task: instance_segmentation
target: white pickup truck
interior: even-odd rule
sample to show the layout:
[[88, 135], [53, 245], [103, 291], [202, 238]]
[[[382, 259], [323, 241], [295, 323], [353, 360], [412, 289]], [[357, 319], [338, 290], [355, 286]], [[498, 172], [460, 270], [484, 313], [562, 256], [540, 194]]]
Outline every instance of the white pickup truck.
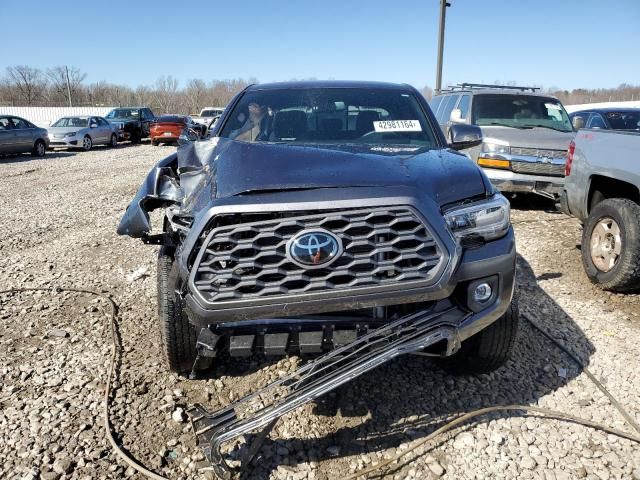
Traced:
[[582, 260], [587, 275], [591, 281], [608, 290], [627, 292], [640, 288], [640, 133], [593, 129], [580, 129], [570, 145], [565, 170], [565, 184], [560, 200], [560, 208], [564, 213], [576, 217], [583, 223]]
[[194, 115], [191, 117], [194, 122], [204, 125], [208, 128], [210, 128], [212, 121], [223, 113], [225, 107], [206, 107], [201, 110], [199, 115]]

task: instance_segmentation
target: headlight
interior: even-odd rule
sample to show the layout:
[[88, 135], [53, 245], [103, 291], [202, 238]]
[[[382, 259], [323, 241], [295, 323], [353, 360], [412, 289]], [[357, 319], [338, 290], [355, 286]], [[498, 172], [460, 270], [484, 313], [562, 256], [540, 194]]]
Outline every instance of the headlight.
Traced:
[[76, 132], [69, 132], [65, 134], [65, 137], [72, 137], [76, 135], [78, 133]]
[[482, 145], [482, 153], [505, 154], [510, 154], [510, 146], [507, 144], [503, 144], [488, 142], [484, 142]]
[[475, 237], [480, 237], [487, 241], [499, 238], [507, 234], [510, 224], [510, 206], [508, 201], [502, 194], [496, 193], [493, 198], [487, 201], [483, 201], [461, 207], [457, 207], [446, 212], [444, 216], [448, 226], [456, 238]]

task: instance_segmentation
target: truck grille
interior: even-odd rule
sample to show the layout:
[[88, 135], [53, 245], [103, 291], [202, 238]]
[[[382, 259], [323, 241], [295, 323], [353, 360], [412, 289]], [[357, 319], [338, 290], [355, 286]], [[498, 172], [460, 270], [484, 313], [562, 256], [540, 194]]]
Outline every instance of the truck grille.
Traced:
[[[248, 222], [216, 227], [209, 233], [194, 267], [193, 284], [204, 300], [210, 303], [344, 289], [389, 285], [417, 280], [429, 284], [434, 278], [444, 257], [443, 252], [428, 229], [409, 206], [397, 206], [333, 211], [295, 212], [293, 216], [283, 216], [274, 213], [264, 220], [255, 221], [255, 215]], [[330, 231], [342, 242], [343, 254], [327, 268], [306, 269], [294, 263], [287, 257], [286, 242], [302, 230], [320, 228]]]
[[511, 170], [517, 173], [556, 176], [564, 176], [564, 170], [565, 168], [563, 164], [557, 164], [537, 162], [511, 161]]
[[566, 159], [567, 154], [567, 150], [542, 149], [523, 147], [511, 147], [510, 149], [511, 155], [519, 156], [545, 157], [553, 159]]

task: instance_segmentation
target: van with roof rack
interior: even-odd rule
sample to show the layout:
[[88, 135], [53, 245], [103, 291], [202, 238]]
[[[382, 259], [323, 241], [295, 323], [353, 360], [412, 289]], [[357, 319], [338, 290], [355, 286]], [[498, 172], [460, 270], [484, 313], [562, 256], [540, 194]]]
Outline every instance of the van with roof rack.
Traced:
[[568, 145], [575, 135], [568, 115], [560, 101], [556, 98], [539, 92], [537, 87], [508, 86], [465, 83], [449, 87], [433, 97], [430, 105], [445, 135], [449, 140], [451, 126], [458, 124], [476, 125], [482, 130], [483, 144], [464, 150], [466, 154], [483, 169], [493, 184], [502, 192], [530, 192], [555, 199], [561, 191], [564, 183], [564, 170]]

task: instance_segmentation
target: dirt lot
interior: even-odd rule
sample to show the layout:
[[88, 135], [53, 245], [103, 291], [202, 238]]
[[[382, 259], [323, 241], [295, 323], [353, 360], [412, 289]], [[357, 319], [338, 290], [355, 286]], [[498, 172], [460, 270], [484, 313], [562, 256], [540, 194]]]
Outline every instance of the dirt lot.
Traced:
[[[155, 271], [156, 248], [115, 234], [116, 223], [150, 167], [173, 147], [121, 146], [114, 150], [99, 148], [84, 154], [54, 153], [41, 160], [28, 157], [0, 158], [1, 197], [0, 212], [6, 233], [0, 238], [0, 288], [39, 286], [81, 287], [109, 291], [120, 306], [120, 327], [123, 349], [111, 414], [119, 442], [134, 458], [169, 478], [203, 478], [206, 474], [197, 471], [203, 460], [188, 424], [172, 419], [176, 409], [198, 401], [217, 408], [292, 368], [295, 362], [287, 359], [268, 364], [255, 361], [217, 367], [218, 379], [191, 381], [168, 373], [161, 363], [156, 332]], [[396, 454], [458, 414], [482, 406], [521, 403], [555, 408], [628, 431], [620, 415], [565, 355], [523, 322], [512, 361], [495, 373], [474, 378], [449, 376], [421, 357], [403, 357], [343, 387], [337, 398], [338, 415], [326, 415], [318, 405], [309, 405], [282, 419], [261, 451], [263, 460], [253, 467], [248, 478], [332, 479]], [[61, 293], [0, 295], [0, 478], [140, 478], [113, 456], [105, 436], [100, 400], [104, 391], [110, 341], [105, 302], [84, 295]], [[639, 422], [640, 295], [612, 295], [588, 284], [579, 260], [580, 226], [575, 220], [547, 211], [549, 204], [524, 198], [513, 203], [519, 253], [518, 280], [521, 309], [581, 357]], [[544, 478], [640, 479], [640, 449], [629, 441], [576, 425], [513, 413], [484, 418], [410, 454], [384, 474], [389, 478]], [[141, 269], [146, 274], [134, 281], [128, 276]]]

